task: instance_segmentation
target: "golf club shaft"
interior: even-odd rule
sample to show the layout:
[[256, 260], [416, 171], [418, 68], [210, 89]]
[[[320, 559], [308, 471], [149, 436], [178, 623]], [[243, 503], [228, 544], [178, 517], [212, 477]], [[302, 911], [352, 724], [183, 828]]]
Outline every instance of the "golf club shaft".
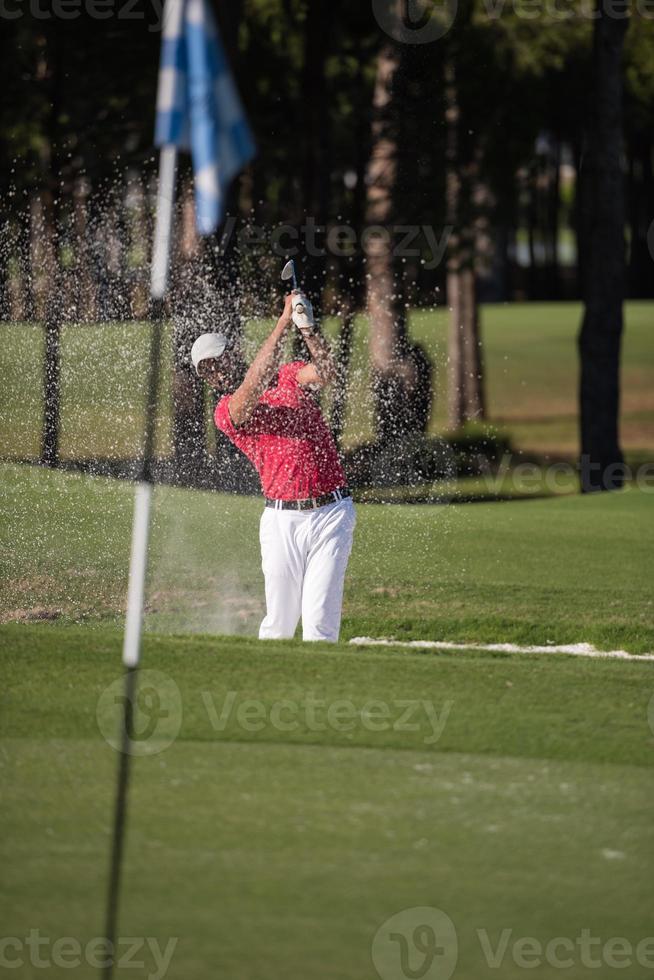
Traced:
[[124, 680], [125, 684], [124, 689], [123, 719], [117, 788], [115, 803], [112, 847], [107, 904], [105, 936], [107, 943], [107, 959], [102, 973], [104, 980], [111, 980], [114, 969], [122, 858], [125, 837], [131, 754], [131, 742], [133, 734], [133, 708], [138, 676], [138, 667], [128, 667], [125, 671]]

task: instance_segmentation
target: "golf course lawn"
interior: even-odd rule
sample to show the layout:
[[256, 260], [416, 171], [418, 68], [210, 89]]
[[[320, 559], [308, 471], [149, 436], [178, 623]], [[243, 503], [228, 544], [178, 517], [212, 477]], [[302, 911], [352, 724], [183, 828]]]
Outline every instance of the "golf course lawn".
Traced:
[[[450, 918], [439, 976], [470, 979], [523, 977], [557, 978], [568, 955], [567, 976], [621, 977], [637, 980], [650, 974], [653, 901], [654, 663], [560, 656], [448, 652], [258, 642], [252, 638], [262, 609], [257, 534], [260, 500], [157, 487], [155, 498], [148, 595], [119, 932], [118, 956], [129, 955], [128, 936], [148, 940], [116, 976], [202, 980], [207, 977], [366, 980], [407, 980], [400, 968], [398, 934], [410, 945], [412, 970], [426, 962], [413, 943], [427, 912], [405, 912], [400, 926], [381, 927], [402, 910], [432, 906]], [[133, 493], [130, 484], [7, 464], [0, 470], [0, 615], [2, 818], [0, 911], [16, 978], [71, 976], [71, 966], [54, 957], [54, 941], [69, 936], [82, 952], [103, 930], [122, 683], [120, 657]], [[354, 552], [346, 589], [343, 640], [358, 635], [491, 642], [592, 642], [602, 649], [654, 651], [651, 587], [652, 494], [631, 489], [618, 494], [461, 506], [359, 506]], [[48, 941], [39, 951], [49, 968], [34, 967], [26, 940], [33, 930]], [[80, 956], [74, 976], [97, 977], [97, 949]]]
[[[589, 642], [604, 650], [623, 649], [636, 653], [654, 651], [653, 597], [651, 588], [654, 493], [631, 488], [621, 493], [510, 502], [439, 506], [359, 505], [353, 554], [346, 584], [343, 639], [358, 635], [490, 643], [511, 641], [528, 644]], [[0, 466], [0, 621], [51, 619], [58, 623], [119, 624], [125, 600], [134, 490], [129, 483], [45, 470], [36, 466]], [[155, 492], [146, 628], [157, 633], [201, 633], [255, 635], [263, 610], [263, 586], [258, 543], [258, 523], [262, 507], [259, 499], [160, 487]]]
[[[488, 423], [508, 436], [516, 451], [574, 458], [578, 450], [578, 364], [576, 341], [583, 309], [579, 303], [486, 304], [481, 310]], [[149, 326], [142, 323], [109, 323], [98, 325], [66, 325], [62, 332], [62, 416], [61, 451], [63, 459], [128, 458], [138, 453], [143, 430]], [[42, 422], [43, 356], [44, 336], [40, 324], [0, 324], [0, 456], [16, 459], [35, 458], [39, 456]], [[621, 442], [631, 466], [654, 458], [654, 393], [651, 382], [654, 366], [652, 335], [654, 304], [650, 301], [626, 302], [621, 377]], [[411, 336], [422, 345], [432, 361], [433, 399], [430, 434], [443, 434], [446, 428], [448, 310], [413, 310], [410, 319]], [[360, 315], [355, 323], [344, 439], [347, 448], [372, 438], [374, 431], [370, 394], [367, 319]], [[163, 349], [157, 449], [164, 454], [171, 451], [171, 342], [166, 338]], [[246, 324], [245, 349], [252, 357], [272, 323], [261, 320]], [[326, 333], [333, 340], [339, 327], [336, 319], [325, 322]], [[209, 424], [209, 444], [213, 445], [213, 430]]]
[[[387, 919], [405, 909], [433, 906], [450, 916], [459, 945], [456, 976], [518, 978], [524, 973], [518, 940], [530, 936], [543, 946], [560, 937], [572, 942], [574, 969], [566, 975], [608, 977], [615, 973], [603, 950], [615, 936], [632, 945], [631, 963], [620, 974], [633, 980], [648, 975], [633, 954], [652, 929], [654, 826], [651, 819], [654, 736], [647, 717], [653, 664], [554, 657], [383, 652], [237, 639], [148, 636], [145, 641], [137, 733], [155, 719], [154, 736], [136, 745], [145, 753], [134, 757], [119, 936], [155, 939], [162, 951], [177, 938], [167, 976], [181, 980], [223, 975], [238, 980], [283, 976], [299, 980], [374, 977], [372, 938]], [[15, 624], [1, 627], [3, 832], [0, 895], [4, 935], [22, 938], [38, 927], [41, 938], [73, 937], [84, 948], [102, 929], [117, 754], [108, 742], [118, 730], [116, 698], [120, 692], [120, 634], [114, 629]], [[585, 968], [577, 941], [585, 929], [602, 943], [593, 947], [597, 968]], [[130, 976], [160, 976], [147, 946]], [[510, 929], [500, 969], [490, 967], [484, 949], [496, 950]], [[538, 978], [557, 977], [562, 970], [542, 959], [530, 973]], [[74, 976], [95, 977], [98, 971], [84, 961]], [[13, 976], [36, 977], [23, 950], [24, 965]], [[65, 978], [71, 970], [52, 965], [46, 975]], [[422, 913], [409, 913], [410, 934]]]

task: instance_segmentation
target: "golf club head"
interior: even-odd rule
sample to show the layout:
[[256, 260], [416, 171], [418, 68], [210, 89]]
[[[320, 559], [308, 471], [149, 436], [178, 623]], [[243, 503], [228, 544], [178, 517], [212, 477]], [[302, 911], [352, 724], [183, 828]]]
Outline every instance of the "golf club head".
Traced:
[[281, 274], [281, 279], [284, 281], [292, 280], [292, 287], [293, 289], [297, 288], [297, 281], [294, 260], [289, 260], [284, 267]]

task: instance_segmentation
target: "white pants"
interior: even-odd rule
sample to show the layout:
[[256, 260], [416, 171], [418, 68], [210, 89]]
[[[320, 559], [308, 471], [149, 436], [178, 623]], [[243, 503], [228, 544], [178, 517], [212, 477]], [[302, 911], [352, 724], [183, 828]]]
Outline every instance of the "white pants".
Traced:
[[337, 641], [339, 636], [345, 573], [352, 546], [353, 533], [356, 521], [355, 509], [350, 497], [319, 508], [304, 511], [265, 509], [260, 523], [260, 538], [266, 597], [267, 614], [260, 625], [259, 639], [293, 638], [301, 615], [304, 641]]

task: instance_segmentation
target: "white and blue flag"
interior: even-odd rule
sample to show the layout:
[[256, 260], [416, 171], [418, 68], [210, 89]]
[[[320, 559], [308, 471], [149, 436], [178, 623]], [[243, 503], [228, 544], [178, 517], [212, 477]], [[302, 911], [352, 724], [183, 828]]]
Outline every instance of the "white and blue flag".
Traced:
[[158, 147], [175, 146], [191, 151], [193, 162], [197, 228], [202, 236], [214, 232], [223, 218], [227, 190], [232, 179], [254, 157], [255, 145], [225, 54], [216, 23], [207, 0], [170, 0], [166, 4], [158, 91], [155, 142]]

